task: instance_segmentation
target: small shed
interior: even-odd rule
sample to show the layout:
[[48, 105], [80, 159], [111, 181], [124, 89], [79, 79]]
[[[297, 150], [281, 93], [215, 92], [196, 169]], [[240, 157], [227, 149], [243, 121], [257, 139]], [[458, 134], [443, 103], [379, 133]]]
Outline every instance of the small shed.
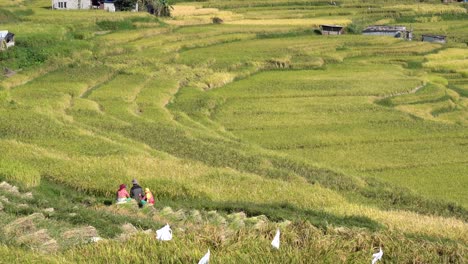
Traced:
[[11, 47], [15, 45], [15, 34], [6, 30], [1, 30], [0, 33], [0, 50], [4, 50]]
[[340, 35], [344, 33], [344, 26], [338, 25], [320, 25], [320, 27], [322, 35]]
[[442, 35], [433, 35], [425, 34], [427, 35], [422, 35], [422, 41], [425, 42], [445, 43], [446, 43], [446, 36]]

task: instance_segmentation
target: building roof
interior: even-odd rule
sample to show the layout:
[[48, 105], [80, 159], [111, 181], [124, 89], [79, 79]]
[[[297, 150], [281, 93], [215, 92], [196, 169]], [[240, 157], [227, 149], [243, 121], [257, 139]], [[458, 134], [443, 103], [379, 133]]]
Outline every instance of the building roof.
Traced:
[[365, 30], [364, 28], [363, 32], [370, 32], [368, 33], [375, 32], [397, 32], [406, 31], [406, 27], [404, 26], [382, 26], [376, 25], [374, 26], [368, 26]]
[[337, 25], [330, 25], [322, 24], [324, 25], [320, 25], [320, 27], [333, 27], [338, 28], [342, 28], [345, 26]]
[[441, 39], [445, 39], [447, 37], [444, 35], [437, 35], [427, 34], [423, 34], [422, 37], [428, 37]]

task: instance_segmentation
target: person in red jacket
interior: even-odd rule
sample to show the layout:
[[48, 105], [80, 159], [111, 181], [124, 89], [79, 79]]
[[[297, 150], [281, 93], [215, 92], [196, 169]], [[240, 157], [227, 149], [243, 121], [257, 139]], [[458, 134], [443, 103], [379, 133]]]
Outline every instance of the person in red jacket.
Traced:
[[121, 184], [119, 187], [119, 189], [116, 194], [117, 199], [117, 203], [124, 203], [130, 200], [130, 196], [126, 189], [126, 185], [125, 184]]

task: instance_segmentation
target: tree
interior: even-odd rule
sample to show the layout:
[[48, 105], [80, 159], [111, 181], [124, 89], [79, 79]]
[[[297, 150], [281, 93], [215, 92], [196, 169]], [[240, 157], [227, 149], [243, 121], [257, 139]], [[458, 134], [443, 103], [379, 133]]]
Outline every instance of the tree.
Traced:
[[114, 5], [116, 9], [116, 10], [123, 11], [130, 11], [135, 9], [136, 5], [136, 0], [116, 0], [114, 1]]
[[168, 0], [155, 0], [154, 7], [154, 12], [156, 16], [163, 17], [170, 17], [171, 15], [171, 10], [173, 10], [174, 9], [172, 5], [170, 5]]

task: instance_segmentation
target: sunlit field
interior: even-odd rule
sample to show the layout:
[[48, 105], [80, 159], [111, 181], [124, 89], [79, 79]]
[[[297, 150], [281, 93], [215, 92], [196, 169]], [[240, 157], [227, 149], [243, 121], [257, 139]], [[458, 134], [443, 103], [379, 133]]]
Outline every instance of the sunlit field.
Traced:
[[[467, 258], [468, 216], [468, 152], [468, 30], [467, 4], [403, 1], [292, 1], [282, 0], [175, 2], [172, 18], [158, 18], [144, 12], [105, 12], [101, 10], [49, 10], [49, 1], [0, 1], [0, 26], [16, 34], [16, 47], [0, 52], [0, 65], [6, 73], [0, 77], [0, 254], [0, 261], [34, 263], [197, 263], [209, 247], [213, 263], [310, 263], [366, 263], [381, 246], [385, 252], [382, 263], [465, 263]], [[152, 190], [157, 200], [154, 208], [113, 204], [118, 185], [129, 184], [133, 178]], [[374, 24], [404, 25], [415, 31], [413, 41], [381, 36], [362, 36], [359, 30]], [[173, 227], [175, 240], [165, 243], [154, 240], [154, 231], [167, 222]], [[320, 24], [340, 24], [348, 28], [343, 36], [321, 36]], [[421, 34], [447, 34], [447, 44], [420, 42]], [[283, 232], [280, 251], [269, 248], [277, 227]], [[223, 19], [223, 23], [213, 24], [213, 17]], [[105, 240], [90, 244], [94, 236]]]

